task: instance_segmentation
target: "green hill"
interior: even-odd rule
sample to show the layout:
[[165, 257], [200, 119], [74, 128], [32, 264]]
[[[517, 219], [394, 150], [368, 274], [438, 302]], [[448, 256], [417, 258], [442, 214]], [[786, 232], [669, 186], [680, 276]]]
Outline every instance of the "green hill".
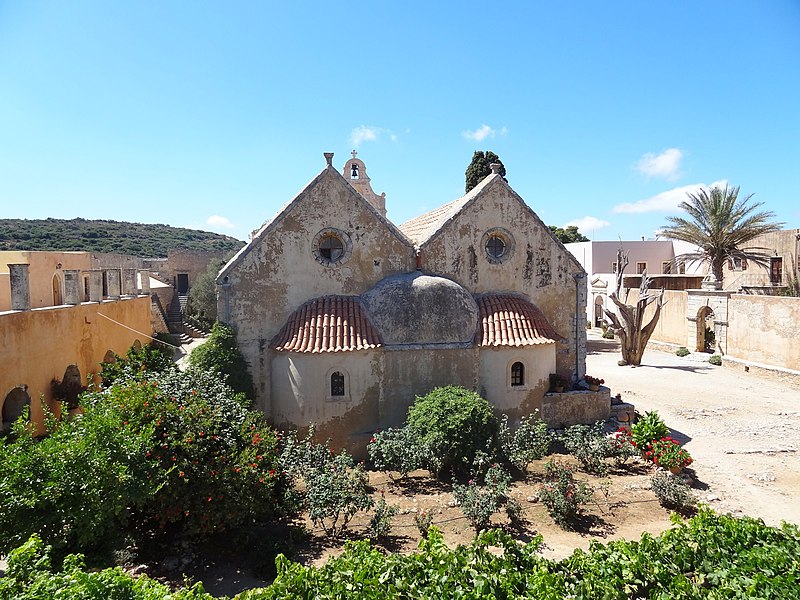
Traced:
[[84, 251], [127, 254], [142, 257], [166, 257], [168, 250], [182, 249], [187, 250], [220, 250], [228, 252], [236, 251], [244, 245], [242, 241], [229, 236], [204, 231], [173, 227], [167, 225], [121, 222], [109, 220], [88, 220], [80, 218], [68, 220], [48, 218], [43, 220], [9, 219], [0, 219], [0, 250], [69, 251]]

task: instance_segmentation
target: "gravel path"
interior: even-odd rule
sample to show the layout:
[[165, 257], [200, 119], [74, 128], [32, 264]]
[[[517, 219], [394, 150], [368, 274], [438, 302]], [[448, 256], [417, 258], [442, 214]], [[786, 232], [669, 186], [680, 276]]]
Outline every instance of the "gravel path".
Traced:
[[723, 367], [714, 367], [707, 362], [708, 354], [697, 353], [682, 358], [670, 353], [652, 349], [646, 350], [641, 367], [619, 367], [616, 362], [621, 358], [617, 340], [604, 340], [595, 331], [589, 331], [587, 373], [604, 378], [613, 395], [620, 392], [624, 401], [633, 403], [639, 413], [655, 410], [673, 430], [676, 438], [684, 443], [695, 460], [693, 466], [702, 487], [699, 497], [719, 512], [760, 517], [768, 524], [777, 525], [783, 520], [800, 524], [800, 389], [784, 382]]

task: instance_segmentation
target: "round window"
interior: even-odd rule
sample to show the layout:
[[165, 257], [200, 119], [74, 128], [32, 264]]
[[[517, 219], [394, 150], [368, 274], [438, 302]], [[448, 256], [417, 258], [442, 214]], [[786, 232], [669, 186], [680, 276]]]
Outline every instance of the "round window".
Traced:
[[335, 234], [326, 234], [321, 240], [319, 244], [319, 252], [322, 257], [327, 260], [332, 261], [338, 260], [344, 254], [344, 245], [341, 239], [339, 239]]
[[505, 253], [506, 249], [505, 241], [499, 236], [495, 235], [490, 236], [486, 244], [486, 250], [489, 257], [500, 260]]
[[501, 264], [508, 260], [514, 253], [514, 239], [512, 234], [507, 230], [503, 228], [492, 228], [484, 233], [481, 242], [484, 249], [486, 258], [490, 264]]
[[328, 228], [321, 231], [315, 236], [312, 247], [314, 256], [318, 263], [328, 266], [337, 266], [347, 261], [352, 251], [352, 242], [349, 235], [345, 232], [341, 230], [333, 228]]

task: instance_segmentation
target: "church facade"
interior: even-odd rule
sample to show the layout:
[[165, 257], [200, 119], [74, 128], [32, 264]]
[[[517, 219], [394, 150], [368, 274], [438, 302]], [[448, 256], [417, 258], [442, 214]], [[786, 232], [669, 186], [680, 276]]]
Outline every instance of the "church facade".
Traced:
[[541, 408], [551, 372], [578, 379], [584, 376], [586, 288], [583, 268], [498, 173], [492, 173], [465, 196], [397, 227], [385, 217], [385, 195], [374, 194], [364, 164], [354, 153], [340, 173], [332, 165], [333, 154], [325, 153], [326, 167], [221, 270], [217, 278], [219, 318], [236, 328], [240, 347], [251, 368], [256, 387], [256, 402], [276, 426], [304, 426], [314, 422], [320, 435], [361, 457], [374, 430], [401, 425], [414, 398], [442, 385], [460, 385], [478, 392], [513, 420]]

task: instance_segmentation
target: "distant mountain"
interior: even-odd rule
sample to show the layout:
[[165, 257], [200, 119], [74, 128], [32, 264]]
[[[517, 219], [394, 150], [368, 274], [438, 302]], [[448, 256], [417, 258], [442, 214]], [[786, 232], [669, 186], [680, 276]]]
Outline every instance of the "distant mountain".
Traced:
[[236, 251], [244, 245], [242, 241], [229, 236], [204, 231], [173, 227], [161, 224], [148, 224], [100, 220], [88, 220], [80, 218], [68, 220], [48, 218], [43, 220], [0, 219], [0, 250], [73, 251], [83, 251], [126, 254], [149, 258], [166, 257], [168, 250], [180, 249], [189, 250], [209, 250]]

